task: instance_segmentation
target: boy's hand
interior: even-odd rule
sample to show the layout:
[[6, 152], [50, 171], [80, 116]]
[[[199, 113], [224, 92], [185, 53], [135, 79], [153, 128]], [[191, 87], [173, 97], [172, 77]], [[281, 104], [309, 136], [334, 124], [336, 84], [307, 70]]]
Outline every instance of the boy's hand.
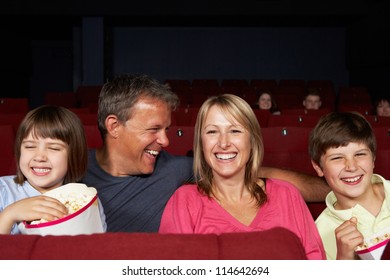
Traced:
[[351, 219], [346, 221], [338, 227], [336, 228], [335, 232], [337, 248], [337, 255], [336, 260], [351, 260], [355, 259], [355, 250], [357, 246], [363, 244], [364, 239], [361, 233], [357, 229], [357, 218], [353, 217]]
[[50, 221], [54, 220], [59, 219], [67, 215], [67, 210], [65, 206], [58, 200], [47, 196], [39, 195], [41, 196], [32, 197], [20, 200], [10, 205], [4, 209], [0, 216], [0, 233], [10, 233], [13, 224], [23, 221], [30, 221], [44, 219]]

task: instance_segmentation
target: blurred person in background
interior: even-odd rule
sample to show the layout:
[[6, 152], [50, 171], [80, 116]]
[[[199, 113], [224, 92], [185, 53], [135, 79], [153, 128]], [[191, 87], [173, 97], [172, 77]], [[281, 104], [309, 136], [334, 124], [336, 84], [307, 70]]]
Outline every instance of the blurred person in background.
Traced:
[[278, 108], [276, 103], [272, 95], [271, 91], [267, 90], [263, 90], [265, 91], [261, 91], [259, 96], [258, 101], [255, 108], [258, 108], [264, 110], [269, 110], [271, 114], [276, 115], [280, 115], [281, 112], [280, 111]]
[[305, 112], [306, 114], [308, 110], [319, 110], [322, 104], [321, 97], [319, 90], [315, 88], [309, 88], [305, 97], [302, 104], [303, 104]]

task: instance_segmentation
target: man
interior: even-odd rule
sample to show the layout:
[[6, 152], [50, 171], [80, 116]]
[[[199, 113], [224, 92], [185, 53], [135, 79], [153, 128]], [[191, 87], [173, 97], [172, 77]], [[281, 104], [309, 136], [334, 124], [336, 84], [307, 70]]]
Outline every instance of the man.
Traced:
[[[82, 181], [87, 185], [96, 188], [106, 215], [107, 231], [146, 232], [157, 232], [165, 205], [168, 200], [177, 188], [186, 182], [193, 181], [192, 158], [188, 157], [170, 155], [163, 149], [169, 145], [167, 134], [171, 121], [171, 112], [176, 109], [179, 101], [177, 96], [166, 86], [144, 75], [133, 76], [129, 75], [122, 75], [104, 85], [99, 97], [98, 120], [98, 125], [103, 141], [103, 146], [99, 149], [90, 151], [88, 171]], [[271, 168], [262, 168], [263, 175], [269, 177], [282, 178], [300, 187], [301, 192], [307, 201], [319, 201], [324, 199], [329, 190], [326, 184], [319, 178], [293, 172]]]

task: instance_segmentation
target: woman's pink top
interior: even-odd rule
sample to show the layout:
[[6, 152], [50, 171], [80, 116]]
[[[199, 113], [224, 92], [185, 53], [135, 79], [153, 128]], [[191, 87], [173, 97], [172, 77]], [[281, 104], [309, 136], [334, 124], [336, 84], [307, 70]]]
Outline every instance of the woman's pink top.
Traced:
[[196, 185], [184, 185], [179, 188], [169, 200], [164, 211], [161, 222], [159, 232], [162, 233], [198, 233], [202, 234], [211, 233], [218, 234], [230, 232], [244, 232], [261, 231], [277, 227], [283, 227], [288, 229], [295, 233], [300, 239], [305, 249], [308, 259], [325, 259], [325, 254], [321, 240], [313, 219], [309, 210], [299, 191], [292, 185], [285, 181], [274, 179], [267, 179], [266, 184], [267, 202], [261, 206], [255, 218], [249, 226], [242, 224], [221, 207], [215, 200], [204, 195], [199, 192]]

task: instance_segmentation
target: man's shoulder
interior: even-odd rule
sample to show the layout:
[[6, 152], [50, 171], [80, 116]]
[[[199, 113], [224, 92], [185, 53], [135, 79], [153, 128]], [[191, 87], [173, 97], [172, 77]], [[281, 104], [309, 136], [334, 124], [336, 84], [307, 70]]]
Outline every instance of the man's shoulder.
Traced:
[[193, 158], [191, 157], [185, 156], [181, 156], [173, 155], [165, 151], [162, 151], [159, 155], [157, 162], [158, 165], [171, 166], [179, 166], [177, 167], [184, 166], [186, 169], [189, 165], [192, 169], [193, 162]]

